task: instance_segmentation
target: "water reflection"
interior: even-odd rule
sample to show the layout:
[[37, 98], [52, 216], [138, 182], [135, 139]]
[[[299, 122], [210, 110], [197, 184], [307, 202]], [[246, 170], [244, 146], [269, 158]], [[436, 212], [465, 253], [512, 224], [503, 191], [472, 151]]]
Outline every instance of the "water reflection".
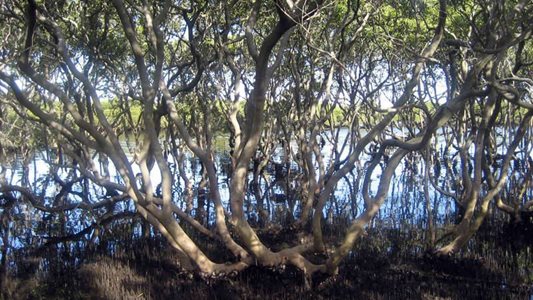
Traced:
[[[438, 191], [437, 187], [457, 196], [463, 187], [449, 179], [458, 177], [461, 171], [457, 152], [447, 152], [444, 148], [444, 140], [439, 137], [434, 143], [435, 152], [430, 158], [433, 162], [427, 171], [422, 154], [416, 153], [409, 154], [395, 172], [387, 200], [369, 226], [374, 227], [403, 230], [410, 228], [427, 229], [431, 220], [436, 228], [445, 228], [458, 220], [459, 208], [453, 198]], [[280, 145], [274, 150], [274, 154], [261, 175], [254, 177], [254, 172], [249, 172], [245, 205], [245, 211], [252, 226], [264, 227], [273, 224], [291, 224], [301, 216], [304, 202], [301, 181], [303, 172], [297, 163], [286, 159], [286, 149]], [[2, 166], [3, 180], [9, 184], [27, 187], [41, 197], [43, 206], [67, 204], [92, 203], [115, 196], [115, 192], [100, 187], [79, 176], [74, 170], [55, 163], [54, 152], [42, 150], [29, 158], [16, 157], [11, 164]], [[13, 249], [44, 244], [52, 237], [74, 235], [114, 213], [135, 211], [132, 201], [118, 201], [111, 205], [92, 210], [70, 210], [59, 213], [44, 213], [31, 209], [25, 202], [15, 206], [12, 213], [13, 220], [21, 224], [11, 236], [9, 242]], [[183, 153], [181, 170], [178, 155], [168, 155], [168, 164], [175, 175], [173, 191], [175, 204], [207, 226], [213, 226], [215, 215], [213, 203], [210, 199], [204, 170], [200, 161], [187, 153]], [[371, 160], [370, 152], [365, 152], [354, 169], [339, 181], [334, 192], [322, 212], [326, 225], [336, 225], [344, 228], [365, 209], [362, 195], [363, 177], [366, 166], [363, 162]], [[231, 163], [228, 146], [224, 138], [219, 138], [217, 153], [214, 158], [217, 169], [221, 199], [225, 207], [229, 211], [229, 186]], [[320, 146], [325, 164], [329, 163], [335, 154], [344, 159], [348, 155], [349, 147], [341, 147], [348, 137], [348, 130], [339, 130], [339, 143], [333, 144], [324, 141]], [[517, 153], [513, 164], [507, 189], [520, 182], [518, 173], [527, 171], [528, 153]], [[94, 156], [93, 161], [109, 179], [120, 184], [121, 178], [114, 166], [100, 156]], [[371, 175], [370, 194], [376, 194], [380, 177], [386, 162], [386, 157]], [[140, 221], [129, 225], [137, 236], [149, 234], [150, 229]], [[150, 172], [153, 185], [157, 187], [161, 181], [160, 173], [156, 164]], [[100, 237], [91, 230], [86, 233], [86, 239], [96, 242]], [[58, 197], [66, 183], [71, 185], [71, 191]], [[318, 140], [329, 141], [332, 134], [327, 132]], [[135, 173], [140, 173], [139, 165], [133, 164], [132, 168]], [[189, 180], [194, 188], [190, 190], [185, 179]], [[294, 141], [290, 146], [297, 150], [298, 144]], [[437, 185], [429, 184], [428, 175]], [[532, 191], [528, 189], [526, 197], [531, 197]], [[124, 141], [124, 149], [129, 149]], [[73, 178], [79, 178], [72, 182], [68, 182]], [[131, 161], [133, 156], [128, 152]]]
[[[435, 225], [442, 226], [453, 221], [458, 209], [453, 199], [441, 193], [432, 185], [428, 183], [427, 196], [424, 192], [424, 179], [425, 165], [421, 154], [413, 153], [408, 155], [397, 169], [389, 190], [387, 202], [380, 210], [374, 222], [385, 224], [392, 228], [399, 228], [407, 223], [412, 226], [426, 223], [428, 219], [427, 199], [428, 195]], [[293, 220], [299, 218], [302, 211], [302, 204], [300, 182], [302, 171], [295, 162], [285, 163], [285, 149], [279, 145], [262, 175], [254, 179], [254, 174], [250, 171], [245, 207], [249, 219], [259, 224], [264, 224], [270, 220]], [[2, 167], [4, 179], [8, 184], [24, 186], [28, 187], [44, 199], [44, 205], [58, 204], [57, 194], [62, 188], [58, 181], [68, 181], [76, 171], [53, 163], [52, 154], [46, 150], [35, 154], [30, 160], [17, 158], [10, 165]], [[173, 192], [176, 204], [184, 211], [192, 210], [192, 214], [207, 224], [214, 223], [214, 210], [207, 191], [202, 165], [198, 159], [185, 152], [182, 171], [186, 173], [181, 177], [176, 156], [168, 156], [168, 162], [175, 175]], [[362, 184], [361, 175], [365, 170], [365, 165], [357, 164], [355, 169], [339, 181], [331, 198], [322, 212], [329, 224], [338, 220], [349, 221], [353, 219], [365, 209], [361, 194]], [[449, 191], [457, 195], [462, 187], [447, 179], [455, 177], [460, 173], [457, 154], [439, 159], [443, 153], [442, 144], [435, 154], [436, 163], [432, 167], [431, 174], [441, 189]], [[114, 195], [113, 192], [92, 184], [86, 180], [81, 180], [72, 184], [72, 191], [62, 201], [67, 203], [94, 202]], [[227, 145], [214, 156], [218, 173], [220, 194], [224, 204], [229, 210], [229, 185], [231, 161]], [[333, 145], [326, 143], [321, 147], [325, 164], [329, 163], [336, 147], [341, 159], [346, 157], [349, 149], [341, 146], [348, 135], [348, 130], [340, 130], [340, 143]], [[100, 157], [94, 157], [94, 164], [101, 167], [101, 173], [107, 172], [111, 180], [120, 183], [121, 178], [114, 166]], [[375, 170], [371, 178], [370, 193], [376, 193], [383, 166], [383, 161]], [[187, 189], [184, 176], [193, 182], [193, 201], [192, 206], [185, 201]], [[161, 182], [161, 176], [156, 164], [150, 172], [153, 185], [157, 187]], [[527, 167], [527, 159], [517, 159], [512, 167], [514, 171], [524, 171]], [[132, 210], [132, 204], [128, 202], [121, 202], [113, 210]], [[85, 224], [79, 225], [67, 223], [63, 225], [74, 230]], [[132, 168], [135, 173], [141, 173], [138, 164], [132, 164]], [[370, 161], [369, 153], [361, 156], [361, 161]], [[513, 182], [514, 172], [510, 172], [511, 176], [511, 183], [519, 181], [517, 177]], [[325, 133], [323, 140], [330, 140], [330, 133]], [[85, 218], [81, 218], [77, 223], [84, 223]], [[294, 143], [291, 147], [297, 149], [298, 145]], [[73, 221], [77, 218], [66, 218]], [[124, 149], [128, 149], [124, 141]]]

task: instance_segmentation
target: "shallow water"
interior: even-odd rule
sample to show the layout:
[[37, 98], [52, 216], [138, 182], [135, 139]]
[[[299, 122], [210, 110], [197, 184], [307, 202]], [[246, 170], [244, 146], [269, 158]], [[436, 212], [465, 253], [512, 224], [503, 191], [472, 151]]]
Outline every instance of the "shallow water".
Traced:
[[[401, 257], [417, 257], [426, 251], [428, 219], [424, 189], [424, 168], [422, 156], [414, 153], [404, 159], [398, 168], [392, 181], [387, 200], [369, 226], [370, 236], [375, 235], [375, 239], [364, 239], [362, 243], [376, 248], [360, 250], [366, 253]], [[12, 209], [12, 231], [9, 242], [10, 269], [22, 271], [21, 263], [32, 250], [45, 244], [52, 236], [63, 236], [76, 233], [91, 225], [99, 217], [107, 213], [105, 209], [88, 212], [76, 210], [54, 215], [33, 210], [27, 204], [21, 204]], [[298, 182], [295, 177], [287, 176], [278, 177], [276, 173], [302, 174], [295, 162], [285, 166], [283, 149], [278, 147], [259, 184], [263, 197], [259, 198], [253, 188], [251, 173], [248, 179], [250, 188], [246, 197], [245, 210], [251, 223], [259, 226], [264, 215], [259, 215], [259, 209], [266, 210], [268, 221], [284, 226], [292, 219], [298, 218], [301, 211], [301, 202], [298, 195]], [[533, 266], [526, 261], [531, 258], [531, 248], [498, 248], [494, 243], [502, 239], [502, 226], [508, 217], [495, 210], [483, 225], [488, 228], [479, 235], [480, 239], [470, 243], [464, 253], [486, 257], [494, 256], [503, 259], [503, 263], [492, 263], [495, 269], [502, 269], [505, 274], [515, 272], [521, 279], [533, 275]], [[357, 179], [363, 173], [365, 166], [361, 164], [339, 182], [333, 195], [323, 211], [325, 223], [325, 234], [334, 240], [342, 238], [344, 228], [365, 209], [361, 194], [362, 180]], [[45, 204], [52, 204], [59, 187], [50, 176], [49, 152], [43, 151], [35, 154], [26, 165], [19, 157], [3, 167], [3, 176], [8, 183], [27, 186], [45, 198]], [[85, 254], [93, 233], [92, 229], [79, 241], [57, 244], [53, 253], [47, 253], [46, 259], [40, 261], [34, 269], [49, 271], [56, 270], [59, 258], [65, 266], [78, 266], [86, 262]], [[137, 220], [132, 222], [114, 224], [106, 228], [106, 235], [98, 237], [94, 243], [104, 245], [103, 254], [114, 256], [123, 251], [126, 244], [144, 235], [143, 221]], [[453, 199], [441, 194], [429, 185], [428, 192], [434, 223], [439, 232], [455, 223], [458, 216], [458, 209]], [[206, 213], [206, 218], [202, 220], [208, 227], [214, 224], [214, 205], [196, 188], [203, 177], [199, 160], [187, 154], [185, 161], [186, 176], [194, 183], [193, 216], [198, 217], [200, 213], [197, 209], [200, 203], [206, 203], [202, 208]], [[230, 161], [227, 144], [223, 137], [217, 140], [217, 154], [215, 158], [218, 175], [220, 193], [224, 204], [229, 212], [229, 175], [227, 171]], [[89, 183], [80, 182], [73, 185], [73, 191], [82, 193], [86, 200], [95, 202], [105, 197], [107, 191]], [[186, 209], [184, 183], [177, 171], [177, 163], [171, 155], [168, 163], [175, 172], [174, 185], [175, 201], [182, 209]], [[441, 188], [452, 191], [456, 189], [449, 180], [453, 172], [459, 172], [456, 164], [449, 170], [439, 161], [440, 174], [437, 181]], [[526, 153], [518, 153], [517, 158], [522, 160], [512, 165], [511, 178], [516, 175], [515, 171], [524, 173]], [[135, 210], [130, 200], [115, 204], [114, 212]], [[377, 167], [372, 177], [371, 193], [375, 193], [382, 167]], [[66, 180], [69, 176], [70, 169], [60, 167], [53, 169], [61, 179]], [[160, 175], [156, 165], [151, 172], [153, 182], [157, 185], [160, 181]], [[111, 179], [121, 183], [120, 177], [110, 163], [109, 170]], [[324, 161], [331, 159], [331, 144], [323, 147]], [[70, 194], [66, 200], [70, 203], [78, 203], [84, 200], [78, 195]], [[533, 191], [527, 189], [526, 197], [532, 198]], [[139, 172], [139, 166], [132, 165], [134, 172]], [[360, 161], [368, 161], [369, 157], [365, 154]], [[204, 248], [209, 249], [216, 246], [205, 244]], [[159, 235], [151, 230], [150, 237]], [[433, 165], [431, 173], [437, 173]], [[356, 265], [365, 265], [359, 260]], [[508, 185], [518, 182], [510, 180]], [[457, 157], [449, 159], [457, 161]], [[276, 247], [276, 241], [271, 246]]]

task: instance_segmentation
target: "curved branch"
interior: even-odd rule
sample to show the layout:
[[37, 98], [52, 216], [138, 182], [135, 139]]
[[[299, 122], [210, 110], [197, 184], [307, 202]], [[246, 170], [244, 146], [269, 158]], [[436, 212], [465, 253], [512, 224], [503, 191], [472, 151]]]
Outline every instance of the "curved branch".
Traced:
[[77, 209], [92, 210], [111, 205], [120, 202], [124, 201], [129, 199], [129, 195], [125, 194], [118, 195], [95, 203], [91, 203], [83, 202], [66, 204], [61, 206], [57, 206], [53, 207], [42, 204], [43, 202], [43, 198], [35, 195], [33, 193], [30, 189], [21, 186], [1, 184], [0, 187], [0, 192], [5, 193], [18, 192], [24, 196], [23, 199], [28, 201], [33, 207], [44, 212], [54, 213], [67, 211]]
[[126, 211], [122, 212], [109, 216], [90, 225], [81, 230], [76, 233], [64, 236], [50, 237], [42, 237], [47, 240], [44, 244], [35, 250], [36, 253], [40, 253], [46, 248], [56, 244], [61, 243], [78, 240], [82, 238], [87, 234], [91, 233], [95, 229], [99, 227], [104, 226], [118, 220], [128, 219], [132, 219], [136, 216], [138, 216], [135, 212]]

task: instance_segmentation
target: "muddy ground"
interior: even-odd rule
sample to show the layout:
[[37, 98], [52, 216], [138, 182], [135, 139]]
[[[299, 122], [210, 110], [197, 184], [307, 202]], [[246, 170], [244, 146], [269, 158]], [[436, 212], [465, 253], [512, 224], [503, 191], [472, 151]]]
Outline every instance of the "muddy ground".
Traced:
[[[531, 249], [528, 245], [520, 249], [500, 247], [496, 244], [482, 246], [476, 251], [466, 251], [450, 257], [436, 257], [429, 251], [416, 248], [407, 243], [409, 237], [400, 235], [372, 234], [363, 239], [341, 267], [338, 275], [332, 277], [317, 273], [307, 285], [301, 272], [294, 267], [270, 268], [253, 266], [238, 274], [214, 278], [183, 272], [177, 265], [175, 256], [164, 240], [154, 238], [115, 242], [108, 240], [97, 248], [83, 249], [78, 252], [68, 252], [52, 247], [43, 255], [48, 259], [24, 257], [18, 261], [17, 274], [12, 274], [3, 293], [5, 299], [257, 299], [529, 299], [531, 292]], [[273, 244], [289, 237], [278, 231], [275, 235], [261, 237]], [[324, 256], [308, 254], [313, 260], [320, 261]], [[224, 259], [225, 254], [221, 253], [219, 258]]]

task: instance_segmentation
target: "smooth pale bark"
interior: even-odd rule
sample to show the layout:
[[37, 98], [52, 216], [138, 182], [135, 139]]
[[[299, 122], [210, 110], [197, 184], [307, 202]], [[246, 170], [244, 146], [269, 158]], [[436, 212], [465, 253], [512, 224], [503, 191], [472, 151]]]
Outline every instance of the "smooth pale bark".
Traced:
[[282, 38], [295, 24], [285, 13], [278, 9], [280, 18], [270, 34], [264, 40], [258, 52], [251, 38], [247, 38], [250, 51], [258, 53], [255, 57], [255, 74], [254, 87], [246, 106], [246, 120], [243, 139], [235, 154], [237, 158], [235, 169], [232, 176], [230, 190], [232, 217], [231, 221], [243, 242], [261, 265], [275, 265], [288, 262], [303, 270], [307, 275], [320, 270], [324, 270], [324, 266], [318, 266], [311, 263], [299, 253], [307, 247], [299, 247], [286, 249], [276, 253], [269, 250], [261, 241], [254, 230], [249, 224], [244, 216], [243, 207], [245, 192], [245, 181], [248, 171], [249, 164], [256, 151], [261, 136], [264, 119], [263, 113], [266, 99], [266, 95], [269, 79], [272, 75], [276, 62], [271, 69], [268, 64], [270, 56], [274, 47]]
[[[332, 174], [319, 196], [318, 203], [315, 208], [312, 224], [315, 250], [321, 252], [325, 251], [325, 245], [323, 240], [322, 225], [322, 211], [327, 201], [333, 193], [338, 182], [355, 167], [355, 163], [359, 160], [361, 154], [367, 145], [379, 134], [385, 129], [397, 114], [400, 110], [396, 109], [389, 113], [362, 138], [356, 144], [353, 151], [349, 156], [346, 162], [337, 171]], [[419, 57], [412, 70], [411, 78], [407, 83], [400, 98], [394, 104], [394, 108], [399, 108], [409, 103], [414, 89], [418, 83], [420, 78], [420, 74], [428, 59], [432, 57], [437, 50], [444, 35], [447, 12], [446, 14], [446, 0], [441, 0], [439, 7], [439, 20], [433, 37], [430, 43], [421, 52]]]
[[185, 170], [185, 154], [183, 149], [180, 149], [180, 151], [177, 158], [176, 158], [178, 166], [178, 171], [181, 178], [184, 182], [185, 190], [185, 196], [186, 208], [185, 213], [190, 213], [193, 209], [193, 184], [191, 180], [189, 180]]
[[202, 162], [207, 170], [208, 179], [211, 198], [215, 205], [216, 221], [217, 230], [227, 248], [237, 257], [245, 258], [249, 256], [248, 252], [241, 246], [234, 241], [227, 227], [225, 213], [220, 196], [220, 193], [218, 185], [218, 178], [213, 160], [207, 151], [206, 151], [193, 141], [177, 112], [171, 97], [170, 93], [163, 82], [159, 83], [168, 107], [171, 119], [178, 129], [180, 135], [188, 147]]
[[500, 172], [499, 178], [495, 185], [480, 199], [472, 199], [469, 205], [475, 207], [475, 203], [480, 202], [480, 208], [475, 219], [471, 223], [473, 212], [466, 214], [462, 221], [455, 230], [455, 237], [451, 242], [437, 250], [436, 253], [442, 255], [447, 255], [456, 252], [463, 247], [478, 230], [487, 215], [490, 201], [494, 199], [505, 185], [508, 178], [509, 166], [513, 155], [526, 133], [526, 130], [533, 116], [533, 110], [530, 110], [523, 119], [519, 127], [511, 144], [508, 148]]
[[236, 152], [237, 158], [235, 169], [231, 181], [230, 192], [233, 223], [238, 219], [244, 219], [243, 206], [245, 191], [245, 181], [248, 171], [248, 166], [257, 148], [261, 135], [264, 119], [263, 112], [266, 99], [266, 94], [271, 70], [269, 70], [268, 61], [273, 48], [282, 37], [294, 24], [289, 24], [285, 21], [279, 20], [272, 32], [265, 38], [256, 62], [254, 87], [246, 106], [246, 122], [244, 134], [244, 138]]
[[431, 197], [429, 191], [429, 187], [430, 167], [431, 159], [429, 156], [429, 150], [427, 147], [425, 153], [424, 162], [425, 166], [424, 171], [424, 185], [423, 189], [425, 201], [426, 219], [427, 224], [426, 241], [427, 245], [431, 248], [433, 248], [435, 243], [436, 236], [434, 223], [433, 216], [433, 210], [431, 206]]
[[[371, 200], [367, 201], [367, 207], [361, 216], [355, 219], [347, 232], [343, 241], [327, 261], [326, 264], [328, 272], [333, 274], [337, 272], [339, 265], [345, 256], [349, 253], [357, 239], [364, 233], [364, 229], [376, 214], [381, 206], [384, 202], [387, 196], [391, 180], [398, 165], [403, 158], [409, 151], [402, 149], [398, 149], [391, 157], [384, 171], [380, 178], [378, 189], [378, 193]], [[363, 188], [363, 192], [367, 195], [370, 182], [367, 179]], [[370, 168], [367, 178], [370, 178], [373, 168]]]
[[220, 273], [227, 273], [241, 270], [247, 267], [251, 261], [241, 261], [233, 264], [215, 263], [208, 258], [198, 247], [194, 241], [186, 234], [174, 218], [166, 216], [164, 212], [158, 208], [151, 205], [145, 208], [147, 214], [143, 215], [150, 220], [150, 214], [159, 222], [168, 233], [167, 239], [169, 236], [179, 247], [194, 263], [198, 267], [201, 272], [209, 274]]

